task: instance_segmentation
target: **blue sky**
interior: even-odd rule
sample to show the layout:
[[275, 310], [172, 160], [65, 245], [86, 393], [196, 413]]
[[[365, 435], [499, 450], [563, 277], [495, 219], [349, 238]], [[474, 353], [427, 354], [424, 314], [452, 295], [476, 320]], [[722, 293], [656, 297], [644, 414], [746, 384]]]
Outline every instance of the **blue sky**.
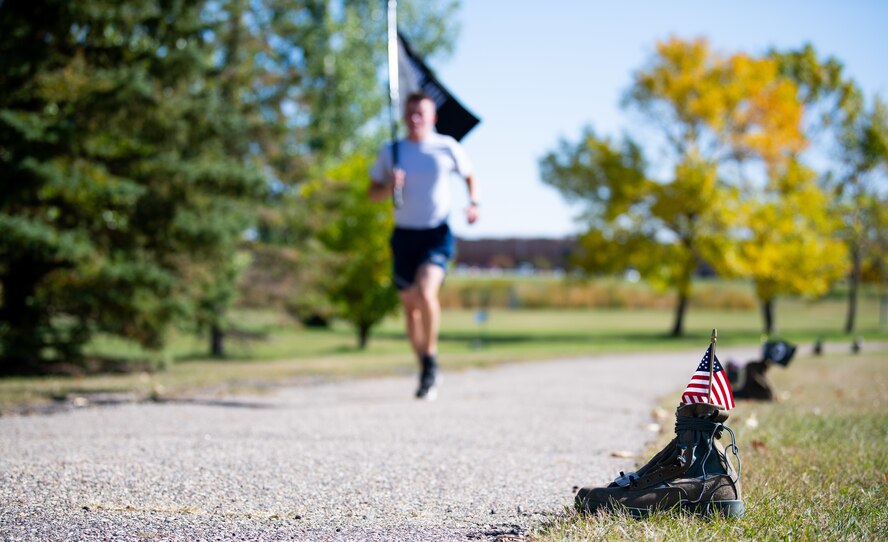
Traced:
[[[741, 2], [689, 0], [622, 0], [618, 2], [567, 0], [464, 0], [459, 14], [461, 29], [453, 56], [445, 60], [429, 59], [439, 77], [461, 101], [483, 120], [463, 141], [475, 165], [480, 184], [483, 214], [479, 222], [469, 227], [461, 213], [455, 211], [450, 222], [458, 236], [474, 239], [492, 237], [562, 237], [583, 229], [574, 219], [579, 209], [566, 204], [558, 192], [539, 181], [538, 160], [563, 137], [575, 142], [584, 126], [592, 125], [598, 134], [615, 136], [634, 132], [637, 118], [620, 107], [621, 97], [631, 83], [631, 77], [651, 56], [656, 42], [673, 35], [684, 38], [706, 37], [719, 53], [763, 53], [768, 47], [797, 48], [810, 41], [820, 56], [834, 55], [864, 90], [868, 100], [877, 93], [888, 100], [888, 1], [748, 0]], [[465, 187], [454, 185], [457, 209], [465, 206]]]

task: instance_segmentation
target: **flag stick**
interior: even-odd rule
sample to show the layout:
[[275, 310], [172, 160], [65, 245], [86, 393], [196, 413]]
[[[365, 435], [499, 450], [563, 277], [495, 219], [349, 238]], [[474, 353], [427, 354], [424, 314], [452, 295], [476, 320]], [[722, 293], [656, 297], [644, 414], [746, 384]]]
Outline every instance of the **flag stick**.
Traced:
[[[398, 60], [397, 13], [397, 0], [387, 0], [387, 35], [388, 57], [389, 93], [389, 109], [391, 124], [391, 133], [392, 143], [391, 147], [392, 157], [392, 170], [399, 168], [399, 161], [397, 140], [398, 128], [398, 119], [400, 115], [400, 106]], [[395, 207], [400, 207], [403, 202], [403, 195], [400, 187], [393, 187], [393, 200]]]
[[712, 404], [712, 390], [714, 370], [716, 351], [717, 333], [717, 329], [714, 328], [711, 333], [710, 358], [710, 365], [708, 389], [707, 400], [708, 404]]

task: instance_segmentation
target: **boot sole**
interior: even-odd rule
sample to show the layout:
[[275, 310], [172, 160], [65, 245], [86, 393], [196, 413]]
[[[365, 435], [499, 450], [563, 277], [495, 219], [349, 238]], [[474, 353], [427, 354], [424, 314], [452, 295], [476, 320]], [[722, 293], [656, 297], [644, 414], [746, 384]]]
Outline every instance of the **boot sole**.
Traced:
[[694, 512], [706, 516], [718, 515], [728, 518], [739, 518], [743, 516], [745, 512], [744, 502], [741, 500], [722, 500], [718, 501], [712, 501], [692, 504], [688, 503], [681, 503]]
[[[720, 500], [694, 503], [685, 500], [674, 506], [681, 506], [691, 512], [705, 517], [718, 516], [729, 518], [741, 518], [745, 512], [745, 506], [743, 500]], [[578, 498], [575, 503], [578, 510], [588, 513], [595, 513], [597, 509], [602, 508], [616, 511], [623, 510], [631, 516], [637, 519], [647, 518], [652, 514], [668, 510], [660, 507], [646, 508], [628, 507], [615, 504], [609, 504], [601, 503], [597, 506], [585, 502]]]
[[[681, 506], [693, 513], [707, 517], [716, 516], [716, 515], [727, 518], [739, 518], [743, 516], [745, 512], [744, 502], [741, 500], [723, 500], [719, 501], [712, 501], [697, 503], [693, 503], [685, 501], [676, 506]], [[658, 508], [638, 508], [626, 507], [625, 509], [632, 517], [640, 519], [645, 518], [654, 513], [665, 510]]]

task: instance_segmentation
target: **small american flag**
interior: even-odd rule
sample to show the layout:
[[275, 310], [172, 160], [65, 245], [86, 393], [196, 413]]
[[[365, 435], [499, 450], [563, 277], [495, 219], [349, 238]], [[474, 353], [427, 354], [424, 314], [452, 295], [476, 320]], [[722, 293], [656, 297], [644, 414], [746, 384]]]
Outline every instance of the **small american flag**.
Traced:
[[[682, 396], [682, 404], [709, 403], [709, 388], [711, 349], [711, 344], [693, 375]], [[729, 410], [735, 407], [732, 391], [726, 374], [716, 356], [714, 362], [712, 390], [712, 404], [719, 405]]]

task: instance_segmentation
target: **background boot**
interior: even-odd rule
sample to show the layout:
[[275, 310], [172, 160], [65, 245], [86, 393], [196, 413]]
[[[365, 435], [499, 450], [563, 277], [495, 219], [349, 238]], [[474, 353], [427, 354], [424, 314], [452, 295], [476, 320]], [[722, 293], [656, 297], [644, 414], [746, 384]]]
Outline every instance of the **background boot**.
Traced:
[[600, 509], [611, 510], [625, 509], [634, 516], [642, 516], [656, 510], [662, 510], [680, 506], [701, 514], [719, 513], [731, 517], [743, 516], [744, 507], [741, 495], [740, 476], [726, 456], [725, 450], [718, 441], [724, 428], [731, 434], [731, 451], [740, 461], [733, 432], [722, 423], [728, 419], [728, 413], [710, 404], [679, 405], [676, 415], [676, 437], [637, 472], [622, 474], [607, 487], [582, 488], [575, 497], [578, 509], [591, 513]]
[[735, 387], [732, 381], [733, 395], [735, 399], [743, 398], [748, 399], [770, 401], [774, 399], [774, 393], [766, 374], [771, 364], [769, 360], [762, 360], [748, 363], [745, 368], [745, 378], [742, 385]]

